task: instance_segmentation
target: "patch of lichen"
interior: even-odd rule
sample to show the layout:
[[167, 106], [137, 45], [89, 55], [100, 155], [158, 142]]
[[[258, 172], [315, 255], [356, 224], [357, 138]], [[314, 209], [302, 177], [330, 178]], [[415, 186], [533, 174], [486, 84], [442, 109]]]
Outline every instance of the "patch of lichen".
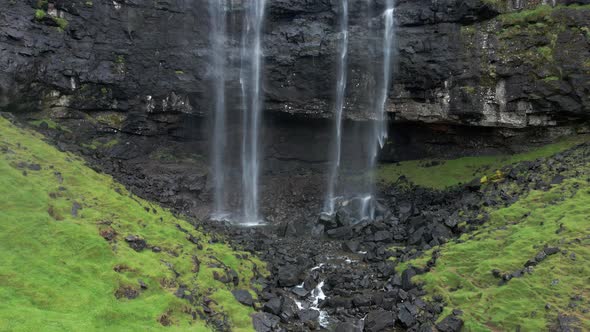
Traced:
[[116, 112], [105, 112], [99, 114], [95, 116], [95, 118], [99, 123], [115, 129], [121, 130], [126, 119], [126, 115], [122, 113]]

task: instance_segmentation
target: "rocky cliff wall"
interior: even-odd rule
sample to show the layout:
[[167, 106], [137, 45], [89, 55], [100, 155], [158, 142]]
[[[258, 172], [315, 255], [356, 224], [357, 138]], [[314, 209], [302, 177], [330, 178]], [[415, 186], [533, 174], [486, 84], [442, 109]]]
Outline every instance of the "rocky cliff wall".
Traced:
[[[183, 129], [187, 117], [206, 115], [211, 111], [210, 85], [209, 20], [206, 0], [126, 1], [5, 0], [0, 6], [0, 108], [16, 111], [43, 110], [55, 117], [83, 117], [88, 114], [108, 128], [143, 135], [187, 135]], [[578, 125], [590, 116], [590, 41], [588, 0], [399, 0], [397, 4], [397, 63], [389, 96], [388, 110], [395, 122], [411, 122], [447, 126], [487, 127], [505, 129], [548, 128]], [[272, 0], [269, 6], [264, 37], [266, 110], [270, 112], [290, 113], [307, 118], [330, 117], [335, 77], [334, 61], [339, 40], [336, 28], [339, 7], [337, 1]], [[373, 73], [379, 69], [383, 2], [378, 0], [368, 6], [366, 1], [351, 0], [349, 81], [345, 114], [351, 119], [366, 119], [376, 85]], [[239, 52], [239, 26], [245, 1], [235, 0], [228, 9], [231, 36], [228, 42], [228, 95], [237, 101], [237, 56]], [[237, 119], [239, 110], [233, 106], [229, 115]]]

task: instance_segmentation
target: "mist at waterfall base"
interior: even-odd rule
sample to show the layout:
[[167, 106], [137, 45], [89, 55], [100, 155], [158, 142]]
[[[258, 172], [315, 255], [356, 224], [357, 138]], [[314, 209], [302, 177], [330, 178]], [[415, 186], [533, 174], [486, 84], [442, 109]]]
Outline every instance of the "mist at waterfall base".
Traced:
[[[348, 0], [343, 0], [340, 12], [340, 32], [341, 36], [340, 57], [338, 63], [338, 71], [335, 102], [333, 157], [325, 203], [322, 213], [322, 218], [333, 218], [338, 207], [345, 208], [352, 217], [357, 220], [373, 220], [378, 206], [375, 185], [375, 173], [378, 154], [388, 137], [386, 103], [391, 80], [395, 29], [394, 14], [394, 0], [388, 0], [384, 11], [378, 19], [382, 26], [382, 37], [380, 41], [375, 35], [368, 39], [381, 42], [381, 64], [373, 65], [372, 70], [376, 85], [376, 91], [373, 98], [368, 101], [368, 107], [369, 128], [362, 132], [360, 128], [348, 135], [355, 135], [361, 143], [360, 154], [358, 158], [362, 163], [352, 163], [346, 173], [342, 166], [342, 123], [346, 94], [346, 78], [348, 50]], [[367, 16], [369, 24], [369, 31], [373, 31], [371, 27], [373, 14], [370, 10]], [[340, 184], [340, 192], [346, 194], [336, 195], [335, 191], [339, 181], [344, 182]], [[347, 181], [349, 188], [344, 187]]]
[[[210, 37], [212, 109], [214, 113], [211, 119], [211, 176], [213, 199], [211, 219], [230, 222], [242, 226], [252, 226], [264, 224], [260, 211], [260, 178], [262, 155], [266, 142], [260, 142], [262, 115], [264, 107], [264, 62], [263, 58], [264, 38], [263, 34], [265, 11], [269, 7], [266, 0], [252, 0], [238, 10], [233, 9], [234, 3], [226, 0], [209, 0], [210, 27]], [[375, 49], [375, 57], [367, 63], [367, 75], [371, 76], [374, 84], [364, 107], [350, 110], [347, 106], [347, 87], [347, 80], [349, 47], [359, 47], [349, 44], [348, 22], [349, 18], [348, 0], [343, 0], [334, 6], [337, 43], [334, 59], [334, 90], [332, 127], [330, 139], [326, 141], [330, 147], [325, 156], [327, 182], [324, 189], [325, 196], [320, 215], [334, 217], [339, 208], [352, 209], [357, 220], [374, 219], [377, 205], [374, 174], [378, 153], [387, 138], [387, 117], [386, 106], [393, 60], [394, 38], [394, 0], [388, 0], [385, 6], [367, 3], [367, 10], [366, 21], [374, 35], [366, 37], [366, 46]], [[239, 66], [239, 74], [226, 73], [226, 68], [231, 64]], [[228, 123], [240, 119], [241, 127], [238, 134]], [[239, 146], [240, 162], [235, 164], [235, 151], [228, 152], [232, 147]], [[238, 95], [240, 100], [236, 108], [229, 99]], [[363, 121], [350, 121], [349, 118], [364, 119]], [[361, 118], [348, 113], [364, 114]]]

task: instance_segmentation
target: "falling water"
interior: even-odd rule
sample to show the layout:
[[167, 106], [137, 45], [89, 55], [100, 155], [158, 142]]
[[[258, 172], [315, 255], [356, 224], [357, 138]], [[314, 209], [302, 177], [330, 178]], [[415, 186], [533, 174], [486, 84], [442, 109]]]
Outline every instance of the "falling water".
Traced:
[[224, 219], [227, 214], [226, 208], [225, 183], [226, 168], [225, 165], [226, 141], [226, 114], [225, 91], [225, 67], [226, 15], [225, 0], [209, 0], [209, 12], [211, 20], [210, 41], [211, 39], [211, 56], [213, 75], [213, 81], [214, 107], [215, 111], [214, 115], [212, 149], [212, 162], [211, 166], [213, 174], [214, 196], [214, 207], [212, 217], [215, 219]]
[[374, 182], [375, 184], [374, 174], [377, 160], [378, 150], [383, 147], [388, 136], [387, 125], [386, 103], [390, 84], [392, 61], [392, 53], [394, 38], [394, 13], [395, 9], [394, 4], [394, 0], [387, 0], [386, 8], [383, 15], [384, 25], [382, 47], [383, 45], [382, 54], [383, 55], [382, 74], [379, 92], [376, 103], [375, 111], [375, 118], [373, 122], [373, 129], [371, 133], [372, 137], [368, 140], [369, 148], [369, 179], [371, 191], [365, 198], [365, 203], [361, 212], [363, 218], [374, 219], [374, 209], [375, 205], [370, 203], [374, 200]]
[[[384, 13], [385, 27], [383, 38], [383, 71], [382, 84], [378, 102], [377, 104], [376, 117], [375, 134], [380, 147], [383, 148], [383, 147], [388, 136], [387, 130], [386, 111], [385, 107], [390, 84], [392, 57], [392, 53], [394, 33], [394, 0], [387, 0], [387, 8]], [[375, 147], [374, 152], [373, 159], [376, 159], [377, 151]]]
[[243, 215], [243, 224], [258, 224], [261, 219], [259, 213], [259, 141], [260, 115], [262, 107], [262, 51], [262, 32], [266, 0], [252, 0], [246, 11], [245, 24], [242, 37], [242, 65], [240, 79], [242, 90], [243, 116], [242, 159]]
[[333, 214], [335, 210], [335, 189], [339, 173], [341, 161], [342, 129], [342, 116], [344, 105], [346, 89], [347, 73], [348, 41], [348, 0], [343, 0], [342, 3], [340, 23], [340, 33], [341, 37], [340, 54], [338, 61], [338, 74], [336, 88], [336, 96], [334, 112], [334, 131], [333, 156], [332, 165], [330, 171], [326, 199], [323, 212], [329, 214]]

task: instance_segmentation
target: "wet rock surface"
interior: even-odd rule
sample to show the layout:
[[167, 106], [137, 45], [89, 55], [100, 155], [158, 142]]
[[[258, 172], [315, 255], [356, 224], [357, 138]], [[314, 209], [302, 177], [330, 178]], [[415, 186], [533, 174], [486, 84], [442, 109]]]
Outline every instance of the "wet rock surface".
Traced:
[[[530, 22], [531, 29], [497, 19], [502, 13], [535, 8], [540, 1], [498, 1], [495, 6], [487, 0], [397, 1], [397, 63], [389, 96], [391, 119], [403, 127], [393, 132], [407, 143], [418, 139], [426, 152], [442, 151], [425, 136], [447, 134], [445, 139], [459, 145], [489, 149], [505, 148], [508, 139], [513, 148], [532, 138], [547, 141], [547, 134], [560, 135], [571, 133], [571, 127], [584, 127], [580, 120], [588, 120], [588, 74], [584, 61], [590, 54], [583, 28], [590, 20], [589, 11], [561, 7], [550, 13], [548, 22]], [[0, 4], [0, 59], [0, 69], [5, 75], [0, 76], [0, 109], [11, 111], [45, 111], [55, 118], [90, 117], [108, 131], [120, 131], [142, 136], [168, 135], [185, 139], [194, 137], [193, 123], [211, 113], [211, 89], [209, 19], [206, 1], [179, 0], [170, 2], [122, 1], [77, 3], [50, 0], [45, 2], [29, 1], [6, 1]], [[269, 113], [294, 115], [306, 119], [330, 118], [339, 35], [335, 28], [339, 10], [338, 2], [295, 0], [271, 1], [268, 9], [264, 40], [266, 109]], [[377, 83], [371, 76], [382, 60], [378, 45], [382, 31], [383, 2], [355, 0], [351, 2], [349, 71], [347, 105], [346, 117], [365, 120]], [[230, 88], [239, 91], [237, 58], [241, 27], [237, 25], [226, 43], [229, 55], [226, 65]], [[402, 129], [407, 123], [418, 128], [426, 123], [424, 134], [417, 138], [414, 131]], [[557, 0], [554, 5], [588, 4], [586, 0]], [[228, 98], [228, 106], [238, 114], [239, 98]], [[241, 4], [229, 7], [231, 17], [241, 16]], [[532, 30], [527, 33], [512, 33], [514, 27]], [[45, 18], [35, 19], [36, 9], [45, 12]], [[402, 145], [389, 147], [385, 150], [406, 149]], [[408, 149], [396, 155], [421, 152]], [[537, 29], [535, 23], [545, 24], [544, 29]], [[137, 153], [127, 149], [122, 155]], [[465, 142], [464, 137], [477, 138]]]

